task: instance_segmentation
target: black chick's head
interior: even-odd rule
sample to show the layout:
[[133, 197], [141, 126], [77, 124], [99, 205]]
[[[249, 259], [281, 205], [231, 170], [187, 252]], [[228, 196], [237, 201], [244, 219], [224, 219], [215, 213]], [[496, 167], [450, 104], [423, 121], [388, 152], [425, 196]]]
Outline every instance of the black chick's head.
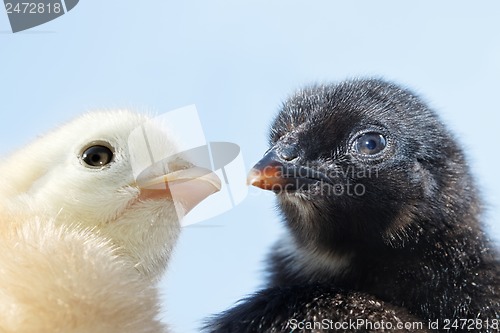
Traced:
[[454, 218], [464, 214], [478, 214], [474, 190], [461, 150], [435, 114], [413, 93], [397, 85], [376, 79], [346, 81], [339, 84], [312, 86], [298, 91], [285, 102], [274, 121], [270, 134], [270, 149], [251, 171], [247, 180], [253, 185], [276, 192], [282, 213], [297, 243], [337, 251], [376, 247], [402, 247], [425, 239], [426, 229], [435, 230], [453, 228]]

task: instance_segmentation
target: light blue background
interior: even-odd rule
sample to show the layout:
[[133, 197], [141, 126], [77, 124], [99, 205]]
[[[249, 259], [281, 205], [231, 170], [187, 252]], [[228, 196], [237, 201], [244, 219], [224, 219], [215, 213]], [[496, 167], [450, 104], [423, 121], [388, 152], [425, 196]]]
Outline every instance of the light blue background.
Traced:
[[[6, 12], [0, 9], [0, 151], [3, 156], [56, 126], [90, 109], [123, 107], [160, 113], [188, 104], [196, 103], [208, 140], [236, 142], [241, 148], [248, 168], [265, 152], [268, 126], [280, 103], [293, 89], [310, 82], [335, 81], [348, 77], [374, 75], [393, 79], [416, 90], [439, 112], [464, 146], [487, 202], [486, 220], [496, 238], [500, 239], [500, 197], [499, 156], [500, 2], [496, 1], [276, 1], [109, 1], [81, 1], [72, 11], [56, 20], [22, 33], [11, 34]], [[204, 223], [184, 228], [167, 275], [161, 283], [165, 306], [164, 318], [176, 332], [195, 332], [202, 318], [227, 308], [243, 296], [255, 290], [263, 281], [262, 262], [270, 245], [278, 238], [281, 229], [272, 194], [252, 188], [246, 200], [233, 210]]]

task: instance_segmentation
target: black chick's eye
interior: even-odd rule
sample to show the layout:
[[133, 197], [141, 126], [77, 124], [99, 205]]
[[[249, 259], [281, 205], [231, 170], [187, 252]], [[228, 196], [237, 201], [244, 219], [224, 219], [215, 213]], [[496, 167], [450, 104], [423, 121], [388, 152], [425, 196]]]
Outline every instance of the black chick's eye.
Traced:
[[361, 135], [356, 139], [354, 143], [354, 147], [357, 153], [364, 155], [374, 155], [380, 152], [385, 149], [386, 145], [387, 145], [385, 137], [381, 134], [376, 132], [369, 132]]
[[113, 153], [111, 149], [105, 146], [101, 145], [96, 145], [86, 148], [81, 155], [81, 159], [87, 166], [92, 167], [102, 167], [110, 163], [113, 159]]

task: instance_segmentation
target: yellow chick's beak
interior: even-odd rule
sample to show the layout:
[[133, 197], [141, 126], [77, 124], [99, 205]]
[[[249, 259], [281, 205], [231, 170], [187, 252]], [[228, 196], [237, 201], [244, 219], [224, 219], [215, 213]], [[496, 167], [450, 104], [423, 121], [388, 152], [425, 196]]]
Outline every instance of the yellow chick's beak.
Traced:
[[142, 175], [141, 180], [137, 179], [137, 184], [140, 189], [140, 199], [159, 199], [164, 198], [169, 199], [179, 204], [183, 207], [186, 214], [207, 197], [217, 192], [221, 189], [221, 181], [215, 173], [202, 167], [193, 166], [189, 168], [175, 171], [160, 176], [150, 177], [145, 177]]

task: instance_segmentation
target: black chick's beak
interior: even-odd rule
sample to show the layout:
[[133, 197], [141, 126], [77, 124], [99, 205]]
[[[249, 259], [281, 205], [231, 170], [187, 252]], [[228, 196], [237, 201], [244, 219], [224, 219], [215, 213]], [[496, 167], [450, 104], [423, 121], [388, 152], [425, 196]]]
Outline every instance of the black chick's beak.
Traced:
[[247, 184], [255, 186], [265, 190], [270, 190], [277, 193], [286, 192], [291, 192], [301, 190], [307, 190], [311, 185], [321, 183], [331, 184], [333, 182], [323, 173], [307, 166], [301, 165], [296, 162], [288, 161], [279, 154], [275, 148], [267, 152], [264, 156], [250, 171], [247, 178]]

